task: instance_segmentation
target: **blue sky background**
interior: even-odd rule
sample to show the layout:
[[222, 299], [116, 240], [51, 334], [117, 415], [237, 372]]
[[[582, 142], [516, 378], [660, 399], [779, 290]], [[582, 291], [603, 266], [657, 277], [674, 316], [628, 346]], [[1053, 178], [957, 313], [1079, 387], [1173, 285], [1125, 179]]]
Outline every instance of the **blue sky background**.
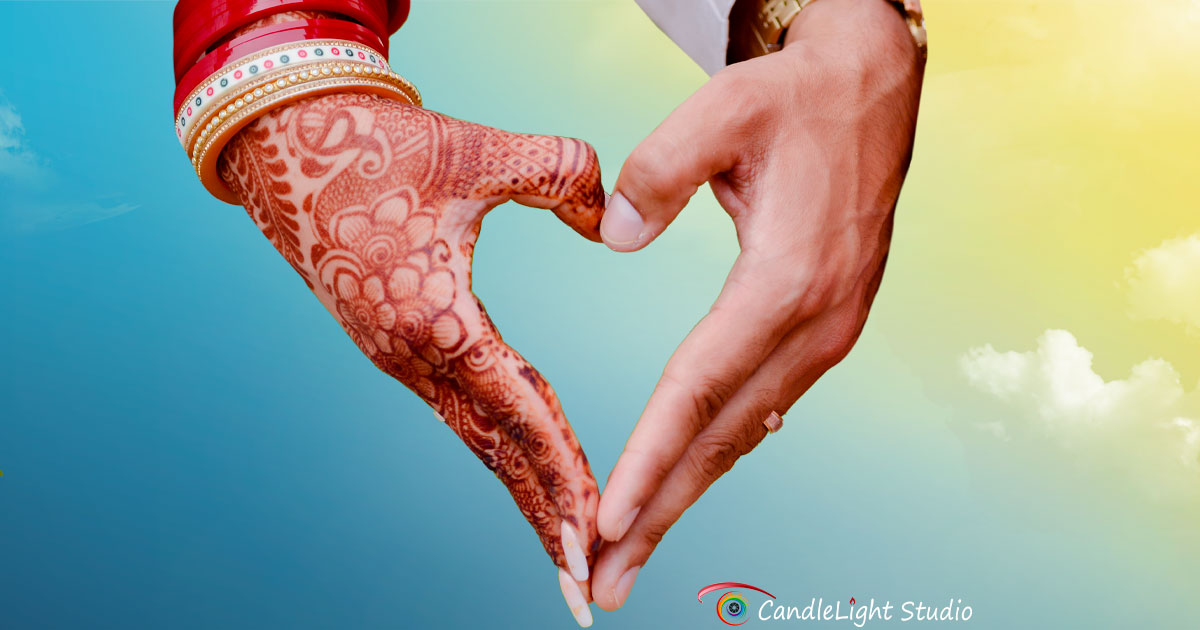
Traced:
[[[573, 627], [551, 565], [500, 485], [411, 393], [370, 366], [240, 209], [211, 200], [195, 180], [171, 130], [170, 13], [168, 2], [7, 2], [0, 4], [0, 38], [7, 50], [0, 78], [0, 476], [0, 628], [92, 628]], [[1165, 356], [1179, 366], [1189, 390], [1198, 376], [1194, 339], [1165, 326], [1127, 335], [1121, 309], [1093, 307], [1137, 250], [1195, 229], [1195, 193], [1162, 192], [1179, 207], [1127, 230], [1098, 204], [1095, 245], [1116, 263], [1065, 291], [1055, 281], [1093, 264], [1036, 262], [1041, 244], [1058, 240], [1037, 221], [1053, 212], [1031, 206], [1018, 224], [987, 203], [1011, 193], [976, 174], [1010, 163], [1037, 173], [1059, 159], [1054, 178], [1021, 180], [1055, 203], [1120, 167], [1114, 204], [1154, 184], [1136, 173], [1137, 154], [1096, 165], [1071, 143], [1087, 129], [996, 146], [989, 141], [1019, 124], [963, 105], [996, 98], [961, 71], [982, 68], [1001, 86], [996, 49], [965, 36], [946, 38], [945, 58], [931, 62], [918, 151], [896, 229], [898, 246], [871, 322], [858, 348], [787, 415], [787, 424], [710, 491], [671, 532], [641, 575], [625, 610], [597, 616], [597, 628], [720, 627], [709, 602], [696, 604], [694, 592], [713, 581], [745, 581], [773, 591], [784, 602], [805, 605], [811, 597], [968, 602], [978, 628], [1194, 628], [1200, 548], [1192, 499], [1154, 498], [1081, 464], [1049, 441], [1000, 442], [973, 427], [1018, 413], [970, 389], [957, 366], [963, 351], [988, 341], [1024, 351], [1048, 325], [1087, 331], [1086, 343], [1103, 345], [1105, 331], [1133, 340], [1096, 358], [1111, 379], [1147, 355]], [[476, 288], [502, 331], [554, 384], [602, 484], [669, 354], [714, 299], [737, 248], [727, 217], [704, 191], [668, 234], [646, 252], [622, 256], [582, 241], [546, 213], [511, 206], [489, 216], [476, 256]], [[583, 137], [597, 146], [609, 185], [634, 145], [705, 78], [630, 2], [416, 2], [410, 24], [393, 41], [393, 65], [417, 84], [433, 110], [506, 129]], [[944, 10], [946, 32], [965, 25], [1052, 41], [1064, 3], [1048, 2], [1031, 26], [980, 21], [988, 6], [946, 0], [926, 7]], [[1180, 92], [1162, 95], [1177, 134], [1200, 129]], [[1194, 165], [1194, 154], [1164, 138], [1163, 154]]]

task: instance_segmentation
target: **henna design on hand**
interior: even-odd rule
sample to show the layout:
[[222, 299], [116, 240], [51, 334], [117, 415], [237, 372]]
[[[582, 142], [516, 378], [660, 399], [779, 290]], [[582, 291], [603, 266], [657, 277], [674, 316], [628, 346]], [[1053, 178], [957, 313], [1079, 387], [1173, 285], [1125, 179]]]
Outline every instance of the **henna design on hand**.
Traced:
[[508, 199], [550, 210], [583, 236], [596, 242], [605, 199], [595, 152], [584, 142], [564, 138], [514, 134], [469, 123], [371, 95], [339, 94], [308, 99], [271, 112], [240, 132], [222, 153], [220, 173], [227, 185], [238, 194], [252, 219], [375, 365], [416, 392], [506, 486], [558, 566], [569, 567], [559, 539], [563, 519], [575, 528], [589, 563], [599, 539], [594, 525], [599, 492], [586, 458], [546, 380], [503, 340], [470, 288], [472, 255], [484, 213]]

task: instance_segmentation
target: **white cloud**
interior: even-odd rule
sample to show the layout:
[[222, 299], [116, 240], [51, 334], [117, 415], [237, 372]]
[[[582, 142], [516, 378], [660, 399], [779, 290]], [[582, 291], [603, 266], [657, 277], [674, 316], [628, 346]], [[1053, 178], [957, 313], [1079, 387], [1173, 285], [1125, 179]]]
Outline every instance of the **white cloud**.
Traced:
[[1037, 341], [1037, 349], [1027, 352], [999, 352], [990, 345], [971, 349], [960, 360], [960, 365], [972, 386], [1013, 406], [1019, 413], [998, 430], [990, 426], [988, 430], [1011, 440], [1049, 440], [1077, 458], [1075, 462], [1087, 467], [1116, 473], [1160, 496], [1200, 491], [1200, 395], [1184, 391], [1178, 372], [1166, 360], [1150, 359], [1134, 366], [1126, 379], [1107, 381], [1092, 369], [1093, 354], [1079, 344], [1069, 331], [1048, 329]]
[[20, 179], [27, 179], [40, 176], [41, 167], [39, 158], [26, 144], [24, 127], [21, 118], [13, 106], [0, 96], [0, 175], [10, 176]]
[[78, 186], [73, 180], [68, 184], [65, 177], [51, 170], [46, 161], [28, 144], [22, 119], [15, 108], [0, 91], [0, 235], [62, 230], [114, 217], [136, 209], [138, 205], [118, 202], [111, 199], [80, 199]]
[[1143, 252], [1125, 272], [1128, 293], [1133, 315], [1148, 319], [1161, 319], [1188, 326], [1189, 332], [1200, 333], [1200, 235], [1193, 235], [1186, 238], [1167, 240], [1157, 247]]
[[40, 202], [31, 204], [13, 203], [5, 203], [5, 207], [0, 207], [0, 233], [9, 232], [18, 234], [49, 232], [67, 229], [115, 217], [138, 208], [139, 206], [127, 203], [117, 203], [109, 204], [85, 201], [79, 202], [46, 203]]

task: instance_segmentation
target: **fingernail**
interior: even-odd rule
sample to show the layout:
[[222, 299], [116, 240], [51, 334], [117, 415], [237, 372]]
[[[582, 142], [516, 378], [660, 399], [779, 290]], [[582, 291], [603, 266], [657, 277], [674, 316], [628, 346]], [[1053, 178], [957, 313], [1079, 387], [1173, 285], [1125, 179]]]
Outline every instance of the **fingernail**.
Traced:
[[638, 242], [644, 229], [644, 222], [641, 216], [628, 200], [621, 193], [614, 193], [608, 203], [601, 224], [601, 233], [606, 242], [619, 245], [626, 245]]
[[561, 542], [568, 567], [572, 576], [578, 581], [586, 581], [590, 575], [585, 554], [575, 530], [565, 519], [561, 521]]
[[618, 580], [612, 592], [612, 595], [618, 608], [623, 606], [631, 590], [641, 566], [636, 566], [627, 570]]
[[589, 607], [577, 582], [566, 570], [560, 568], [558, 575], [560, 585], [564, 598], [576, 621], [580, 627], [587, 628], [592, 625], [593, 619]]
[[619, 541], [627, 532], [636, 518], [641, 509], [641, 505], [629, 511], [618, 523], [618, 530], [616, 539], [613, 542]]

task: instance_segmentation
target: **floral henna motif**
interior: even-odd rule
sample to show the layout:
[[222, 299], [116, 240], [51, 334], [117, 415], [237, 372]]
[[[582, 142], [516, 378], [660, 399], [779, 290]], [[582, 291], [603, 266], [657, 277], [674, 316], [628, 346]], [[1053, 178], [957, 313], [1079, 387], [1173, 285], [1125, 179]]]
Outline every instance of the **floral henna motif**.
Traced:
[[604, 200], [598, 164], [589, 145], [572, 139], [512, 134], [448, 118], [425, 110], [368, 95], [342, 94], [309, 99], [274, 111], [240, 132], [222, 154], [221, 176], [238, 193], [252, 219], [374, 364], [418, 394], [504, 484], [558, 565], [567, 567], [559, 536], [561, 519], [574, 525], [589, 557], [598, 540], [594, 522], [599, 493], [586, 459], [548, 382], [517, 353], [505, 344], [471, 290], [471, 257], [484, 213], [508, 199], [551, 210], [581, 235], [596, 241]]

